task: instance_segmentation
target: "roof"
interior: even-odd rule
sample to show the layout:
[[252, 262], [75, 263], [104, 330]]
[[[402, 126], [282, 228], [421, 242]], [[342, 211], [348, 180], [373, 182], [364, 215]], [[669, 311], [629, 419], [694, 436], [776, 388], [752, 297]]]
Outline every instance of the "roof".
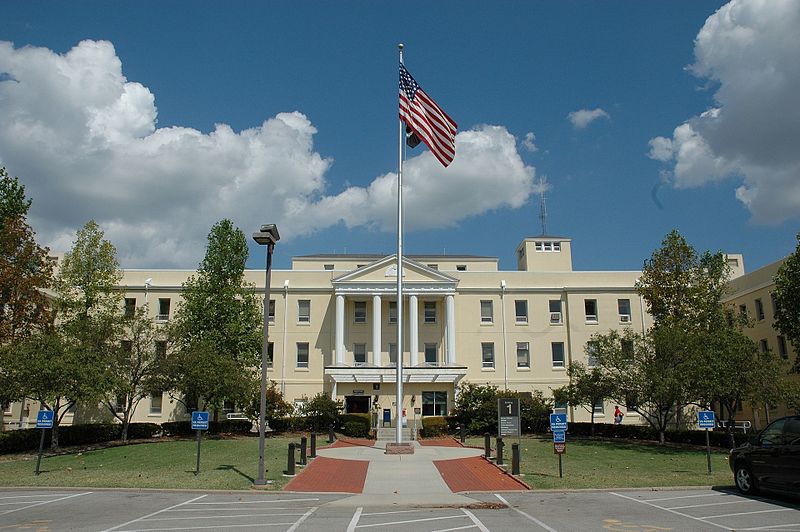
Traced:
[[[334, 253], [332, 254], [314, 254], [310, 255], [294, 256], [293, 259], [369, 259], [378, 260], [387, 256], [393, 256], [393, 254], [384, 254], [364, 253], [346, 254], [348, 253], [338, 254]], [[497, 261], [498, 257], [474, 255], [465, 255], [419, 254], [406, 254], [403, 256], [413, 260], [428, 259], [447, 259], [451, 260], [456, 259], [487, 260], [492, 260]]]

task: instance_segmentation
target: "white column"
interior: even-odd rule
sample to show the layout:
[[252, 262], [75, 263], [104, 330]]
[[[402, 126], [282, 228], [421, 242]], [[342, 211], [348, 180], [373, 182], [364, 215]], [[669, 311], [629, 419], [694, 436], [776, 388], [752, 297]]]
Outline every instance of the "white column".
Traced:
[[455, 316], [454, 295], [446, 295], [446, 334], [447, 344], [446, 348], [447, 354], [447, 364], [452, 365], [456, 365], [455, 334]]
[[373, 296], [372, 329], [373, 364], [377, 366], [381, 366], [381, 328], [382, 324], [381, 315], [381, 298], [378, 294]]
[[411, 367], [419, 365], [419, 352], [418, 347], [419, 343], [418, 338], [418, 303], [417, 296], [413, 294], [409, 296], [409, 341], [410, 363]]
[[336, 298], [335, 333], [335, 352], [336, 364], [339, 365], [344, 363], [344, 295], [337, 295]]
[[334, 379], [332, 382], [331, 399], [335, 401], [337, 398], [337, 383]]

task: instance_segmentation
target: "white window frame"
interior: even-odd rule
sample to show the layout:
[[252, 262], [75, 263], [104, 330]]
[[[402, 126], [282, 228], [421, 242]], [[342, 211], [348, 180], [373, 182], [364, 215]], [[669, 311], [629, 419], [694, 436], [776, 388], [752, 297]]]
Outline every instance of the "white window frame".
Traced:
[[[310, 359], [310, 347], [308, 342], [296, 342], [296, 368], [308, 368]], [[301, 353], [301, 346], [304, 346], [305, 350], [305, 362], [301, 361], [300, 357]]]
[[[556, 300], [548, 300], [549, 318], [549, 323], [552, 325], [561, 325], [563, 322], [563, 315], [562, 311], [563, 305], [561, 298]], [[553, 311], [553, 303], [558, 303], [558, 311]]]
[[[167, 321], [170, 319], [171, 305], [171, 298], [159, 298], [158, 301], [159, 308], [159, 312], [156, 316], [156, 321]], [[166, 313], [161, 312], [164, 310], [164, 305], [166, 305]]]
[[586, 344], [585, 350], [587, 357], [587, 367], [592, 368], [596, 367], [597, 365], [596, 351], [598, 347], [597, 342], [593, 341], [588, 341]]
[[397, 301], [388, 301], [388, 312], [387, 314], [388, 324], [397, 324]]
[[[150, 396], [150, 402], [149, 415], [154, 416], [161, 416], [163, 409], [163, 391], [159, 393], [152, 393]], [[153, 401], [157, 398], [157, 402]]]
[[[438, 353], [438, 343], [425, 343], [423, 351], [424, 355], [425, 365], [429, 367], [435, 367], [439, 366]], [[428, 359], [429, 348], [434, 355], [434, 361], [430, 362]]]
[[[353, 354], [354, 366], [358, 367], [367, 365], [367, 354], [366, 343], [353, 343]], [[359, 362], [357, 358], [359, 354], [363, 355], [363, 361]]]
[[[436, 305], [436, 301], [424, 301], [423, 304], [423, 320], [424, 324], [436, 324], [438, 316]], [[432, 315], [429, 317], [428, 311], [432, 309]]]
[[[551, 342], [551, 362], [553, 368], [565, 368], [566, 364], [566, 358], [565, 347], [564, 342]], [[561, 356], [561, 360], [559, 361], [556, 360], [556, 346], [560, 344]]]
[[[517, 368], [531, 368], [530, 359], [530, 342], [516, 342], [516, 350]], [[520, 353], [524, 352], [525, 355], [523, 364], [520, 364]]]
[[[522, 300], [514, 300], [515, 314], [515, 323], [520, 324], [528, 324], [528, 300], [524, 299]], [[524, 314], [520, 314], [518, 307], [519, 303], [524, 305]]]
[[[598, 303], [597, 299], [584, 299], [584, 306], [586, 323], [594, 324], [598, 323], [599, 312], [598, 311]], [[590, 313], [591, 308], [587, 308], [591, 305], [595, 306], [594, 307], [594, 314]]]
[[353, 315], [353, 319], [355, 324], [367, 324], [367, 301], [354, 301]]
[[[494, 342], [481, 342], [481, 351], [482, 369], [494, 369], [495, 363]], [[489, 356], [487, 359], [487, 354]]]
[[[619, 323], [631, 323], [631, 306], [630, 299], [626, 298], [620, 298], [617, 301], [618, 305]], [[623, 312], [627, 310], [627, 313]], [[626, 309], [623, 307], [628, 307]]]
[[[397, 344], [395, 343], [390, 343], [388, 344], [388, 348], [389, 362], [390, 366], [396, 366], [397, 362]], [[394, 360], [392, 360], [393, 356], [394, 354]]]
[[764, 306], [761, 298], [755, 298], [755, 308], [756, 318], [758, 321], [762, 321], [765, 319]]
[[299, 299], [297, 303], [297, 324], [310, 324], [311, 312], [311, 299]]
[[276, 301], [275, 299], [271, 299], [269, 300], [268, 309], [268, 319], [270, 324], [274, 324], [275, 322]]
[[493, 301], [489, 300], [480, 300], [480, 320], [481, 324], [493, 324]]

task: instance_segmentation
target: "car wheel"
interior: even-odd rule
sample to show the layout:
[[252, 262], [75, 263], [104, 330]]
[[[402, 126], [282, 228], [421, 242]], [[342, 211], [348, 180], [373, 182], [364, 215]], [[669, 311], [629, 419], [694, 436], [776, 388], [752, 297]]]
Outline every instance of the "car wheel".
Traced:
[[735, 482], [738, 489], [741, 493], [749, 495], [757, 492], [758, 490], [755, 479], [750, 469], [746, 464], [742, 463], [736, 465], [735, 472]]

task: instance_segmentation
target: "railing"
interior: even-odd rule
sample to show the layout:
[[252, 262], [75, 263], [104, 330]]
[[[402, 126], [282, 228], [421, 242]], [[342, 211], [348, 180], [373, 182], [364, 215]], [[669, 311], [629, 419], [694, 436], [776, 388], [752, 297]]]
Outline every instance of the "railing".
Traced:
[[[735, 421], [733, 429], [740, 429], [746, 434], [748, 430], [752, 430], [752, 423], [748, 420], [741, 421]], [[721, 428], [727, 428], [728, 424], [728, 420], [717, 420], [717, 426]]]
[[157, 314], [155, 319], [157, 320], [155, 321], [168, 321], [169, 319], [169, 314]]

